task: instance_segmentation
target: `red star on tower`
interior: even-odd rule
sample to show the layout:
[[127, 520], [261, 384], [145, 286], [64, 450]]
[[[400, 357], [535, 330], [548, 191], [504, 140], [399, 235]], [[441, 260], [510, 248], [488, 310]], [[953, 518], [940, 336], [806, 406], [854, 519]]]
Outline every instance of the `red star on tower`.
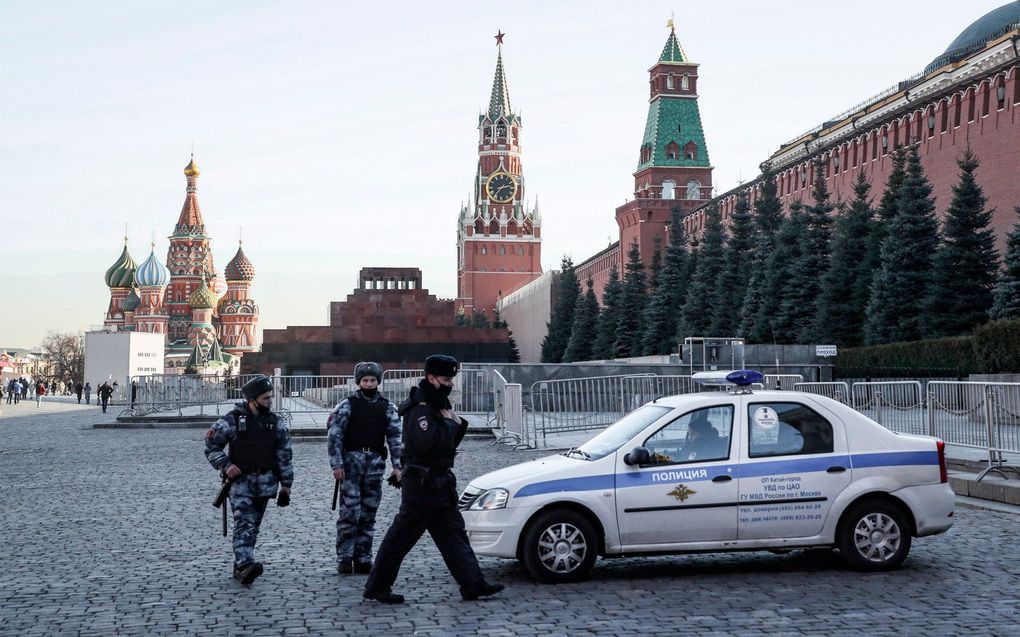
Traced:
[[496, 36], [493, 37], [495, 37], [497, 46], [502, 45], [503, 43], [503, 38], [504, 38], [506, 34], [500, 31], [498, 31]]

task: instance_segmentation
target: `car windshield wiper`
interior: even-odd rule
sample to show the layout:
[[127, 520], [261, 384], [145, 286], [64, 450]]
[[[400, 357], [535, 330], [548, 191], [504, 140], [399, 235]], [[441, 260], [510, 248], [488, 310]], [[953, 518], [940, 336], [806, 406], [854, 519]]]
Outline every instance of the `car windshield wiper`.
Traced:
[[575, 453], [582, 456], [586, 460], [591, 460], [591, 456], [586, 452], [582, 450], [578, 447], [572, 447], [562, 454], [569, 457]]

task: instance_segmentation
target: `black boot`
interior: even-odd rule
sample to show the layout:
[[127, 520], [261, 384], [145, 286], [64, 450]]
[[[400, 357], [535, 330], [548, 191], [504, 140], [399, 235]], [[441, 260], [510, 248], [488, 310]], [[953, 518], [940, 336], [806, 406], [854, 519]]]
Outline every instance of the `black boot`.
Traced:
[[475, 601], [482, 597], [487, 597], [498, 593], [505, 589], [505, 585], [501, 583], [489, 583], [484, 581], [480, 584], [473, 587], [461, 590], [462, 599], [465, 601]]
[[396, 594], [389, 590], [378, 592], [374, 592], [366, 590], [363, 594], [363, 599], [374, 600], [384, 604], [400, 604], [404, 603], [404, 598], [401, 594]]
[[255, 562], [245, 563], [234, 567], [233, 577], [241, 582], [244, 586], [250, 586], [254, 581], [258, 577], [263, 573], [263, 567], [261, 563]]
[[354, 562], [353, 567], [354, 573], [361, 574], [370, 574], [373, 565], [371, 560], [362, 562]]
[[351, 560], [340, 560], [337, 566], [337, 570], [338, 574], [345, 575], [352, 574], [354, 571]]

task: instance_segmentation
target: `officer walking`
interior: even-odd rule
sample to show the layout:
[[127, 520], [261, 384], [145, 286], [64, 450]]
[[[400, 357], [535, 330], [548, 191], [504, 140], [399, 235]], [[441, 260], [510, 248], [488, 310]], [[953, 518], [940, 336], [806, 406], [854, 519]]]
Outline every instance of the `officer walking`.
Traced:
[[372, 547], [376, 514], [382, 496], [382, 480], [388, 448], [393, 469], [389, 479], [395, 484], [401, 479], [401, 422], [395, 405], [382, 395], [378, 388], [382, 375], [381, 366], [373, 362], [362, 362], [355, 367], [354, 376], [359, 389], [340, 402], [331, 414], [327, 445], [334, 478], [342, 483], [343, 500], [337, 523], [337, 571], [341, 574], [368, 574], [372, 567]]
[[403, 603], [404, 597], [391, 591], [404, 557], [427, 529], [436, 544], [448, 568], [460, 586], [462, 600], [469, 601], [496, 594], [504, 589], [504, 585], [485, 580], [468, 540], [463, 519], [457, 507], [456, 479], [452, 471], [456, 449], [466, 432], [468, 423], [453, 412], [449, 398], [459, 366], [453, 357], [433, 354], [425, 360], [425, 378], [411, 390], [409, 397], [398, 409], [402, 419], [404, 476], [400, 509], [382, 542], [362, 597], [390, 604]]
[[[269, 500], [275, 497], [279, 507], [288, 506], [294, 477], [290, 434], [284, 421], [271, 411], [273, 386], [266, 376], [259, 376], [245, 383], [241, 390], [246, 402], [237, 403], [234, 409], [216, 422], [208, 431], [205, 438], [205, 455], [212, 466], [222, 472], [232, 483], [229, 494], [234, 523], [233, 536], [234, 564], [233, 577], [248, 586], [263, 573], [263, 565], [254, 559], [254, 550], [260, 526]], [[229, 451], [223, 451], [229, 444]]]

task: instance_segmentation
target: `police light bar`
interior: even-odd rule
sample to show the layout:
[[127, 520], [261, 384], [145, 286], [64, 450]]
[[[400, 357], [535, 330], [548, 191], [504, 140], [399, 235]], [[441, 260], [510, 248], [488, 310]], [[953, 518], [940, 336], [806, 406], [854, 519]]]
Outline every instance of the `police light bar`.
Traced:
[[722, 386], [728, 386], [732, 385], [740, 387], [750, 386], [763, 381], [763, 375], [759, 372], [755, 370], [738, 370], [736, 371], [723, 371], [699, 372], [692, 375], [692, 381], [701, 385]]

